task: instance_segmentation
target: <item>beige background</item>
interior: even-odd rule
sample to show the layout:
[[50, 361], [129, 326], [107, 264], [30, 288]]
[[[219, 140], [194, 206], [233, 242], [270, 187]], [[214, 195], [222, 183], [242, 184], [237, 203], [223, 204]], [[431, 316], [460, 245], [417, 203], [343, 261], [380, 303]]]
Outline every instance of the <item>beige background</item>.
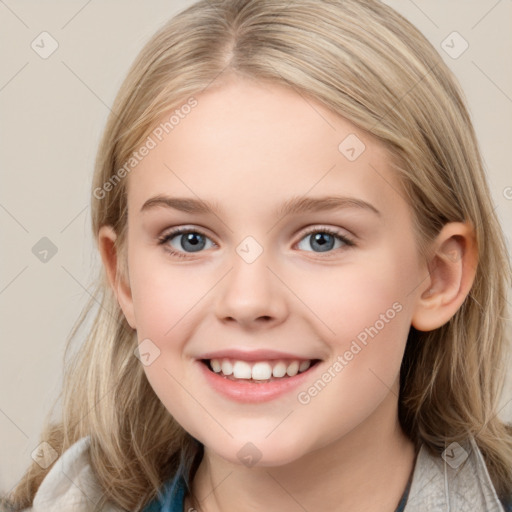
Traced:
[[[99, 138], [112, 102], [130, 64], [149, 36], [177, 11], [194, 2], [181, 0], [153, 0], [144, 2], [103, 0], [47, 2], [5, 0], [0, 3], [0, 44], [2, 49], [0, 71], [1, 152], [0, 225], [3, 240], [0, 269], [0, 305], [2, 332], [0, 365], [0, 491], [9, 491], [30, 462], [30, 455], [37, 445], [43, 418], [60, 388], [65, 340], [89, 293], [94, 267], [99, 263], [89, 231], [90, 216], [88, 201], [93, 162]], [[512, 128], [512, 0], [422, 0], [410, 1], [386, 0], [427, 36], [459, 78], [465, 91], [487, 168], [494, 201], [509, 242], [512, 238], [512, 187], [511, 158]], [[58, 43], [58, 49], [46, 59], [41, 58], [30, 45], [42, 31], [47, 31]], [[470, 46], [455, 60], [441, 48], [441, 42], [456, 30]], [[59, 251], [44, 264], [33, 254], [32, 247], [43, 237], [48, 237]], [[502, 416], [512, 421], [512, 393], [509, 386], [503, 400]]]

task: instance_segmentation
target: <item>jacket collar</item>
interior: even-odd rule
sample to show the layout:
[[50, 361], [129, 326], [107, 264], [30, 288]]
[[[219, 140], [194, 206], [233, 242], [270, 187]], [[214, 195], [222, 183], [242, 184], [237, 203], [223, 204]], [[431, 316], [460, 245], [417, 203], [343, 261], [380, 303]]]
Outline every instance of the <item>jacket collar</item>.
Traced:
[[[504, 512], [491, 480], [482, 455], [473, 438], [462, 444], [451, 443], [441, 456], [433, 456], [423, 444], [418, 453], [406, 506], [403, 512]], [[26, 511], [37, 512], [67, 510], [78, 512], [92, 512], [103, 494], [90, 465], [89, 453], [90, 437], [88, 436], [79, 440], [66, 450], [47, 474], [36, 493], [32, 508]], [[123, 509], [107, 504], [102, 508], [102, 512], [123, 512]]]
[[424, 444], [418, 454], [408, 498], [404, 512], [505, 512], [496, 493], [481, 452], [473, 438], [462, 444], [453, 443], [448, 446], [441, 456], [433, 456], [427, 449]]
[[[77, 441], [64, 452], [47, 474], [38, 489], [34, 498], [32, 507], [25, 512], [71, 511], [80, 512], [92, 512], [102, 496], [102, 491], [92, 469], [89, 456], [90, 436], [86, 436]], [[110, 504], [102, 507], [101, 512], [126, 512], [122, 509]]]

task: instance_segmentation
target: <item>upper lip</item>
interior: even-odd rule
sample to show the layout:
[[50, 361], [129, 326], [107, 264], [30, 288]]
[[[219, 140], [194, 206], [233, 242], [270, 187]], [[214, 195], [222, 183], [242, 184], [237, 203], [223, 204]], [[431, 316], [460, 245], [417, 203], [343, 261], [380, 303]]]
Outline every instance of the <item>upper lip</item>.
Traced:
[[312, 360], [316, 358], [303, 356], [272, 350], [261, 349], [246, 351], [248, 350], [230, 349], [222, 350], [209, 352], [201, 355], [198, 359], [221, 359], [226, 358], [238, 360], [249, 361], [275, 360], [284, 359], [289, 359], [301, 361]]

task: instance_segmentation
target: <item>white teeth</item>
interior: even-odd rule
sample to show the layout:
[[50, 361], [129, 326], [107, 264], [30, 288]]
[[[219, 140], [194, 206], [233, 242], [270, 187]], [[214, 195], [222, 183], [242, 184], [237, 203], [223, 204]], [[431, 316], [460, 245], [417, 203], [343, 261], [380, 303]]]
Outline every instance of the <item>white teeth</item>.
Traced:
[[302, 372], [306, 370], [310, 367], [310, 361], [308, 360], [306, 361], [302, 361], [299, 366], [299, 372]]
[[233, 367], [230, 361], [226, 360], [223, 360], [222, 362], [221, 369], [223, 374], [228, 376], [232, 374], [233, 372]]
[[233, 375], [235, 378], [242, 379], [250, 379], [251, 377], [251, 365], [244, 361], [236, 361], [233, 366]]
[[283, 362], [278, 362], [274, 367], [272, 372], [273, 376], [277, 378], [284, 377], [286, 374], [287, 365]]
[[264, 381], [274, 378], [292, 377], [310, 368], [311, 360], [297, 361], [271, 361], [269, 362], [263, 361], [252, 363], [246, 361], [225, 359], [210, 359], [211, 369], [216, 373], [226, 376], [232, 376], [236, 379], [240, 379]]
[[298, 361], [294, 361], [289, 365], [287, 369], [287, 373], [290, 377], [295, 376], [298, 372], [299, 367], [299, 363]]
[[263, 362], [259, 362], [254, 364], [252, 368], [252, 379], [257, 380], [269, 380], [272, 376], [272, 368], [269, 363]]

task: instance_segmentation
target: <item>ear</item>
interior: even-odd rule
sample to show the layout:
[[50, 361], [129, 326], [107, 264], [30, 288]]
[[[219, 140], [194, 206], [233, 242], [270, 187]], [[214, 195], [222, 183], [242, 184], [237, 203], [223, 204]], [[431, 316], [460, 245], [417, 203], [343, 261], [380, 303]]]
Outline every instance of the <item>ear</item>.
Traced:
[[111, 226], [102, 226], [99, 231], [98, 236], [98, 245], [102, 261], [106, 271], [109, 282], [117, 298], [119, 304], [130, 326], [134, 329], [136, 328], [132, 296], [127, 271], [123, 272], [122, 269], [127, 268], [123, 261], [116, 245], [117, 235]]
[[429, 275], [421, 289], [421, 294], [415, 306], [412, 322], [413, 327], [420, 331], [430, 331], [442, 326], [452, 318], [463, 303], [469, 293], [475, 277], [478, 260], [478, 251], [472, 223], [453, 222], [445, 225], [431, 245], [431, 255], [427, 264]]

